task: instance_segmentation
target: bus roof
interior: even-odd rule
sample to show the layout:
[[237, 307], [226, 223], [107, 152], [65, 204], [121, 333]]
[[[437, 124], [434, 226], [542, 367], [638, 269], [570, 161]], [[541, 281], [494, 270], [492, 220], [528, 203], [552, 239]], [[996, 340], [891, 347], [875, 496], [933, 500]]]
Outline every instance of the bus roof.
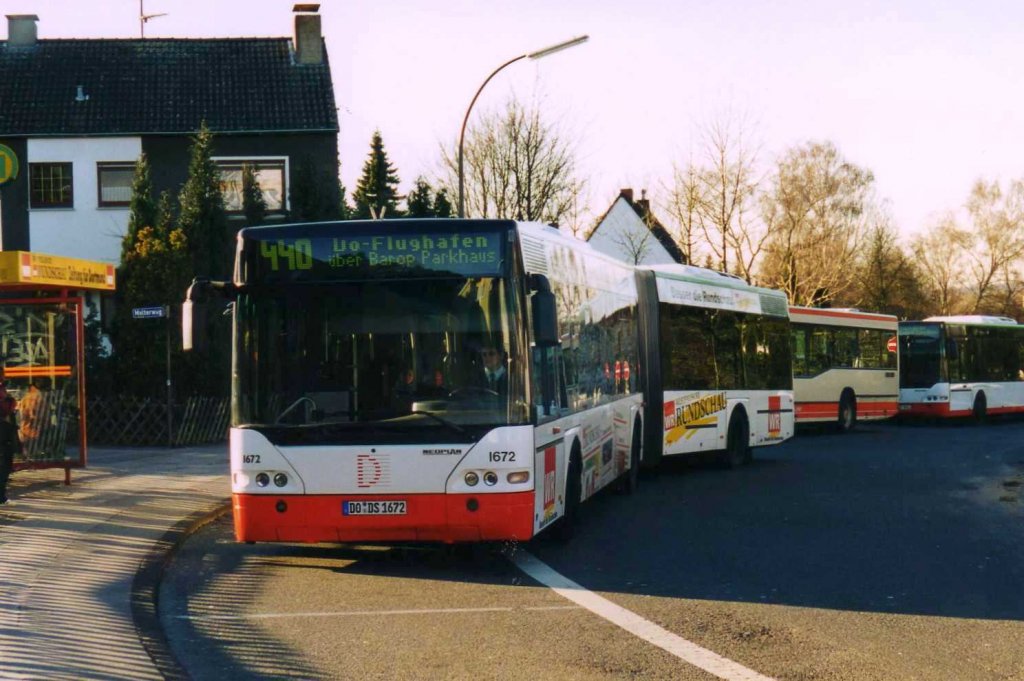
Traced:
[[786, 299], [786, 295], [783, 291], [755, 286], [747, 283], [741, 278], [735, 275], [690, 265], [667, 264], [663, 265], [648, 265], [638, 266], [637, 269], [652, 271], [656, 277], [754, 292], [764, 295]]
[[826, 324], [832, 322], [841, 325], [845, 322], [855, 326], [860, 322], [873, 322], [880, 323], [879, 328], [888, 328], [895, 329], [899, 319], [893, 315], [878, 313], [866, 312], [853, 308], [817, 308], [798, 306], [790, 306], [789, 310], [791, 320], [795, 322], [803, 321]]
[[950, 316], [934, 316], [926, 318], [921, 321], [928, 322], [938, 322], [967, 325], [988, 326], [1019, 326], [1018, 322], [1014, 319], [1009, 317], [982, 315], [952, 315]]

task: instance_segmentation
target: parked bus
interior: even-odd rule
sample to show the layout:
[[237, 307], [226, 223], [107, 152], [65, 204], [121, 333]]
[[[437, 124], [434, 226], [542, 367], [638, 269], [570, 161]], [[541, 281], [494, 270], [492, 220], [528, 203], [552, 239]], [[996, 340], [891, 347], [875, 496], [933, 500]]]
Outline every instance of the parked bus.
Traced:
[[188, 347], [200, 335], [201, 303], [211, 289], [222, 289], [233, 303], [233, 355], [230, 465], [235, 534], [239, 541], [347, 542], [525, 540], [556, 524], [568, 534], [580, 503], [615, 480], [628, 491], [635, 489], [641, 453], [642, 401], [635, 372], [639, 352], [636, 287], [632, 269], [545, 225], [489, 220], [390, 220], [318, 223], [249, 228], [239, 231], [233, 282], [194, 282], [185, 305], [182, 331]]
[[820, 309], [793, 306], [789, 310], [792, 327], [794, 391], [797, 423], [835, 423], [843, 431], [850, 431], [858, 421], [886, 419], [898, 413], [899, 385], [896, 317], [847, 309]]
[[922, 321], [909, 321], [899, 323], [900, 389], [900, 413], [915, 416], [946, 417], [972, 416], [980, 422], [989, 414], [1024, 412], [1024, 378], [1022, 358], [1024, 351], [1024, 327], [1011, 318], [1003, 317], [966, 315], [930, 317]]
[[789, 321], [787, 299], [783, 292], [750, 286], [737, 277], [691, 266], [672, 265], [644, 267], [637, 271], [643, 341], [641, 363], [646, 403], [644, 465], [656, 465], [662, 457], [713, 452], [725, 466], [734, 467], [750, 460], [753, 447], [779, 444], [794, 434], [794, 423]]

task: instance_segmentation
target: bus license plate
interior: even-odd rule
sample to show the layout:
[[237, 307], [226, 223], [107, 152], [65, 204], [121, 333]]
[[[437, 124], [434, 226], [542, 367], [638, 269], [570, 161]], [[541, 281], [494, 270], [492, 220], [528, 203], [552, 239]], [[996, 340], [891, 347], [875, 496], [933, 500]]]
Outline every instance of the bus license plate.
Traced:
[[406, 501], [402, 500], [381, 501], [375, 500], [345, 501], [342, 505], [342, 509], [343, 515], [406, 515]]

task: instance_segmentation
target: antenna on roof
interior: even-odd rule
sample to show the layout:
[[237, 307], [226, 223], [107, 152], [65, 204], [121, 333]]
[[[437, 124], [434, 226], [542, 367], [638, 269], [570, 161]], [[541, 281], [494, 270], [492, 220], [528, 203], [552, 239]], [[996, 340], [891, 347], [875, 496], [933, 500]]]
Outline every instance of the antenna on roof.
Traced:
[[145, 14], [143, 6], [144, 0], [139, 0], [139, 10], [140, 32], [140, 38], [144, 39], [144, 29], [145, 25], [149, 20], [167, 15], [167, 13]]

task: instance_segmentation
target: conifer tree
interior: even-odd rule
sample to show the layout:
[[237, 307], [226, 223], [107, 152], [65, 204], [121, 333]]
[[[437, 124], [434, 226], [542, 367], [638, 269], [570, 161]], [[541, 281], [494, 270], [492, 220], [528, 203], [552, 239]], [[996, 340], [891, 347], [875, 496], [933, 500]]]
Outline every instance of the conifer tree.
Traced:
[[220, 183], [220, 174], [212, 158], [213, 135], [203, 121], [199, 132], [193, 139], [188, 176], [179, 196], [180, 210], [178, 225], [187, 243], [195, 275], [223, 278], [231, 271], [230, 258], [232, 253]]
[[322, 169], [308, 156], [303, 156], [297, 160], [294, 181], [290, 190], [292, 213], [291, 218], [297, 222], [303, 222], [336, 219], [345, 219], [348, 208], [345, 201], [345, 189], [341, 184], [337, 174], [337, 166]]
[[406, 201], [407, 205], [407, 217], [420, 218], [434, 217], [434, 207], [431, 187], [421, 175], [416, 179], [413, 190], [409, 193]]
[[126, 235], [123, 239], [122, 248], [123, 252], [126, 243], [134, 241], [136, 234], [142, 227], [155, 225], [157, 208], [152, 196], [152, 186], [150, 168], [146, 155], [142, 153], [136, 163], [132, 183], [132, 193], [129, 205], [129, 218]]
[[454, 207], [447, 195], [447, 190], [443, 188], [436, 192], [434, 199], [433, 211], [434, 217], [443, 218], [448, 218], [453, 217], [455, 212]]
[[358, 219], [368, 219], [372, 217], [400, 217], [397, 205], [398, 198], [397, 189], [399, 182], [397, 171], [391, 164], [386, 153], [380, 132], [378, 129], [373, 135], [371, 141], [371, 149], [353, 195], [355, 206], [354, 217]]
[[260, 187], [257, 174], [258, 168], [252, 164], [245, 163], [242, 167], [242, 189], [243, 209], [247, 226], [254, 226], [259, 225], [264, 221], [267, 211], [267, 205]]

